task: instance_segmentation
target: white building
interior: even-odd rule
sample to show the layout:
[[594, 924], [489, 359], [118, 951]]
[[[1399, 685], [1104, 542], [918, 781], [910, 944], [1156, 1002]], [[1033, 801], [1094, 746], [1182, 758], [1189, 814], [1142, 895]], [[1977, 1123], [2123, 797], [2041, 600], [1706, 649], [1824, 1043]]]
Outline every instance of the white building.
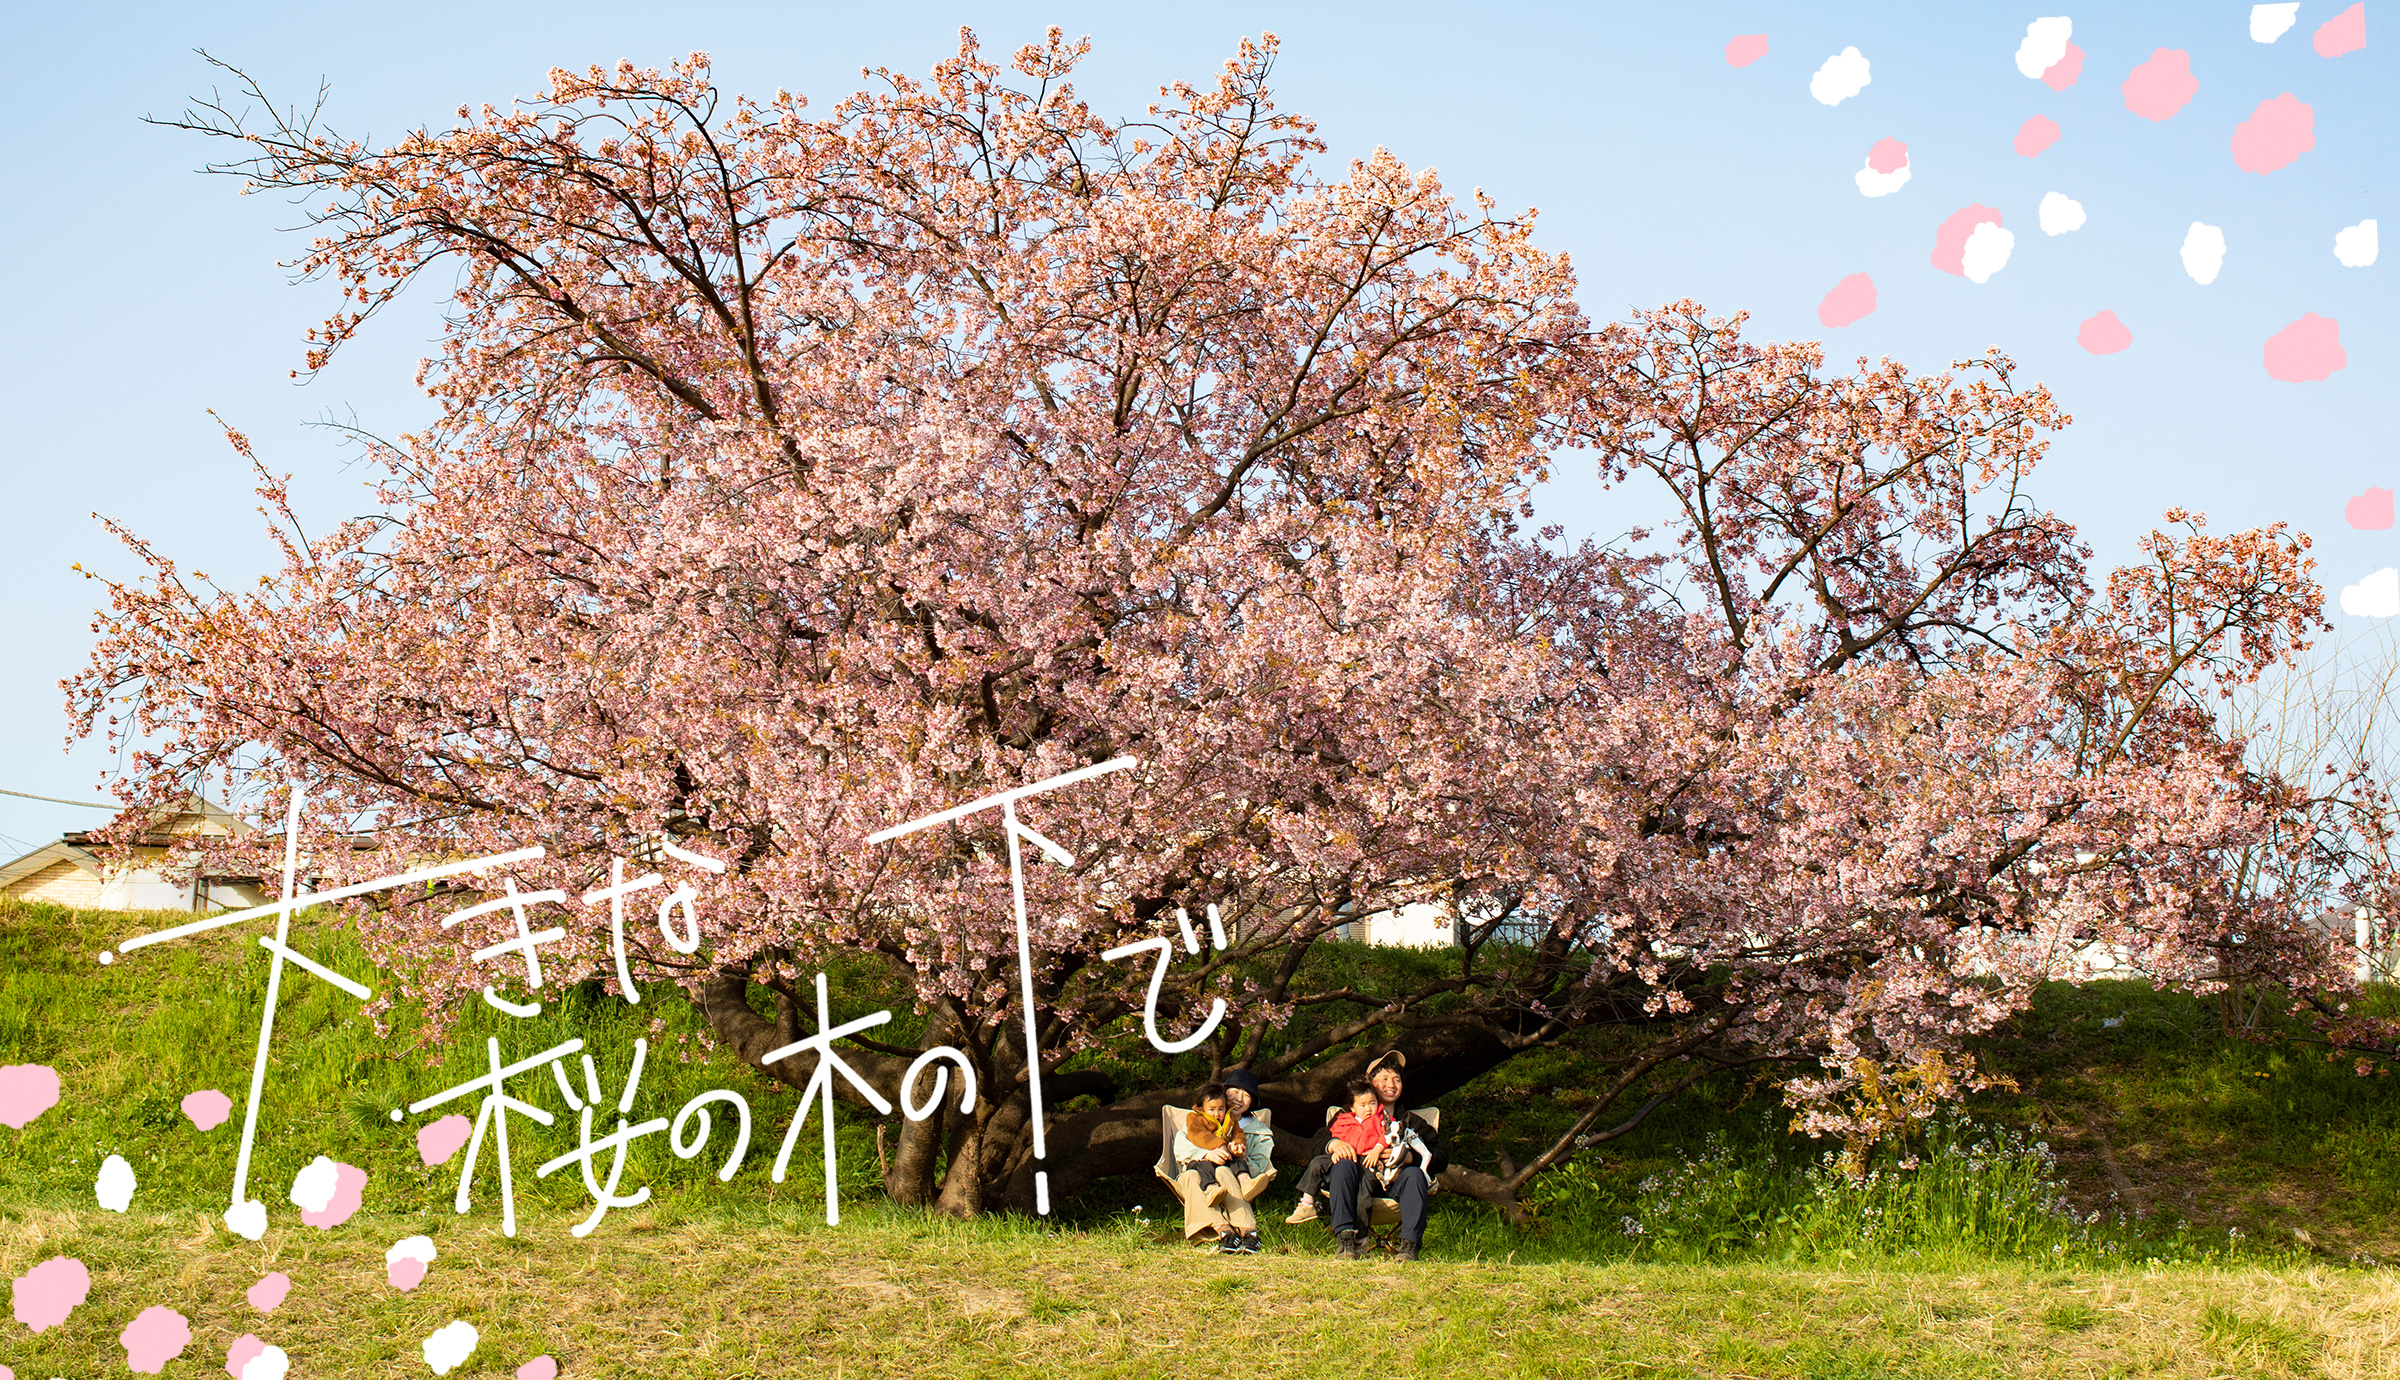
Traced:
[[1341, 938], [1376, 946], [1424, 948], [1449, 946], [1455, 940], [1451, 907], [1440, 903], [1422, 902], [1406, 905], [1394, 911], [1380, 911], [1341, 927]]
[[176, 844], [197, 836], [238, 836], [253, 832], [250, 823], [194, 794], [174, 806], [154, 812], [143, 833], [114, 846], [99, 839], [94, 831], [76, 831], [0, 866], [0, 893], [28, 901], [45, 902], [82, 910], [166, 910], [202, 913], [255, 906], [271, 898], [255, 875], [197, 875], [181, 873], [168, 865], [168, 853]]

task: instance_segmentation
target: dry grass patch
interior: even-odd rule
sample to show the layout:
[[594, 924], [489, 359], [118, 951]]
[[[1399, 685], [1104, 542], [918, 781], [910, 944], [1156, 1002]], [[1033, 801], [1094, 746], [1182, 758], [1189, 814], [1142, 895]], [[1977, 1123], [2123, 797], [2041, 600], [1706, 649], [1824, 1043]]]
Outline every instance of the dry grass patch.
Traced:
[[[251, 1331], [289, 1351], [296, 1376], [425, 1376], [420, 1340], [456, 1317], [473, 1322], [483, 1338], [463, 1374], [504, 1377], [538, 1354], [556, 1356], [566, 1377], [969, 1376], [1153, 1376], [1176, 1369], [1201, 1341], [1288, 1376], [1418, 1373], [1473, 1377], [1750, 1376], [1824, 1380], [1871, 1376], [2321, 1376], [2331, 1380], [2400, 1375], [2400, 1285], [2385, 1271], [2164, 1268], [2066, 1275], [2011, 1267], [1958, 1272], [1443, 1261], [1341, 1264], [1308, 1234], [1251, 1259], [1202, 1256], [1125, 1231], [1050, 1235], [1021, 1221], [959, 1224], [889, 1212], [860, 1212], [836, 1229], [788, 1211], [771, 1218], [679, 1220], [620, 1211], [588, 1242], [571, 1238], [564, 1219], [528, 1221], [512, 1241], [485, 1218], [365, 1217], [332, 1232], [274, 1229], [258, 1244], [232, 1238], [199, 1213], [152, 1215], [37, 1209], [0, 1211], [0, 1277], [13, 1278], [50, 1255], [76, 1255], [92, 1270], [92, 1297], [63, 1324], [37, 1336], [15, 1323], [0, 1325], [0, 1360], [24, 1377], [121, 1373], [118, 1333], [141, 1308], [165, 1302], [189, 1318], [196, 1339], [168, 1374], [217, 1374], [233, 1339]], [[404, 1294], [385, 1283], [382, 1251], [391, 1241], [424, 1230], [441, 1252], [424, 1284]], [[275, 1269], [295, 1281], [289, 1299], [269, 1315], [250, 1309], [242, 1292]]]

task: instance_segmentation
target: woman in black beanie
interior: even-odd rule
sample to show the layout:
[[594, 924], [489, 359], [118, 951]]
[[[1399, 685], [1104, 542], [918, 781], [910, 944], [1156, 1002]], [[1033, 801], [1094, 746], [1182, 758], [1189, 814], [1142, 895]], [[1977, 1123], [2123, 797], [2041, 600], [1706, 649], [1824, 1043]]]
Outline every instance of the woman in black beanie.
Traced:
[[[1220, 1080], [1226, 1088], [1228, 1108], [1234, 1115], [1244, 1138], [1244, 1151], [1241, 1163], [1234, 1166], [1243, 1199], [1255, 1203], [1276, 1173], [1272, 1166], [1273, 1129], [1253, 1112], [1260, 1088], [1258, 1077], [1246, 1067], [1225, 1071]], [[1237, 1250], [1254, 1253], [1260, 1249], [1258, 1232], [1254, 1229], [1244, 1233], [1236, 1245]]]

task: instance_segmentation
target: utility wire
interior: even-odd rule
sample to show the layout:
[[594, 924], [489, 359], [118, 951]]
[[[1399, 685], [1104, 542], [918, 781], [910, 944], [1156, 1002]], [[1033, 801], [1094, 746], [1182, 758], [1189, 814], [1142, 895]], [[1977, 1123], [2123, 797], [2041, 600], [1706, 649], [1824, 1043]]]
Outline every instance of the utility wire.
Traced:
[[122, 810], [122, 805], [82, 801], [46, 796], [4, 789], [0, 789], [0, 795], [4, 795], [38, 801], [100, 809]]

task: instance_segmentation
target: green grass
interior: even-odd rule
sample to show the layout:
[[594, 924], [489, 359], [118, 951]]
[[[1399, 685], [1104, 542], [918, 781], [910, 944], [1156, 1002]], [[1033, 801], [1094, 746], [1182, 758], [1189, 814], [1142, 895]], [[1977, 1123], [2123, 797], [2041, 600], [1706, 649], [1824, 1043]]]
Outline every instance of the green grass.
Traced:
[[[1536, 1226], [1523, 1232], [1458, 1195], [1440, 1195], [1423, 1264], [1340, 1266], [1317, 1229], [1284, 1229], [1273, 1197], [1264, 1256], [1199, 1257], [1177, 1241], [1163, 1191], [1144, 1178], [1098, 1184], [1048, 1222], [993, 1218], [958, 1224], [881, 1201], [870, 1123], [839, 1117], [844, 1224], [824, 1226], [817, 1127], [806, 1127], [784, 1185], [765, 1173], [798, 1099], [712, 1047], [694, 1011], [669, 987], [637, 1006], [579, 994], [522, 1023], [478, 1007], [436, 1045], [402, 1003], [380, 1037], [350, 997], [288, 973], [251, 1184], [275, 1223], [258, 1244], [221, 1229], [264, 982], [265, 957], [228, 932], [155, 947], [101, 967], [96, 952], [163, 919], [0, 904], [0, 1063], [51, 1064], [65, 1083], [63, 1103], [18, 1132], [0, 1126], [0, 1279], [65, 1253], [93, 1269], [93, 1299], [50, 1333], [0, 1321], [0, 1361], [24, 1377], [112, 1374], [125, 1363], [115, 1336], [141, 1307], [165, 1302], [190, 1317], [197, 1340], [169, 1375], [215, 1373], [233, 1337], [254, 1331], [292, 1352], [298, 1374], [425, 1374], [415, 1343], [454, 1316], [485, 1332], [469, 1374], [503, 1375], [545, 1350], [582, 1375], [1027, 1374], [1156, 1375], [1182, 1366], [1195, 1346], [1274, 1358], [1277, 1374], [1354, 1374], [1359, 1365], [1470, 1376], [2389, 1375], [2400, 1348], [2400, 1286], [2345, 1261], [2400, 1254], [2400, 1121], [2392, 1084], [2283, 1046], [2225, 1037], [2212, 1006], [2131, 983], [2051, 989], [1981, 1051], [2021, 1088], [1980, 1099], [1914, 1152], [1921, 1166], [1850, 1185], [1824, 1166], [1826, 1146], [1783, 1134], [1790, 1115], [1769, 1086], [1706, 1082], [1633, 1135], [1579, 1157], [1540, 1183]], [[573, 1239], [590, 1201], [572, 1172], [537, 1182], [531, 1168], [563, 1145], [558, 1129], [527, 1128], [517, 1146], [519, 1238], [503, 1239], [488, 1171], [466, 1217], [450, 1209], [460, 1161], [428, 1169], [390, 1110], [479, 1073], [492, 1034], [512, 1056], [582, 1037], [612, 1101], [637, 1034], [653, 1042], [634, 1116], [668, 1115], [699, 1091], [730, 1087], [753, 1105], [751, 1152], [733, 1184], [716, 1182], [726, 1131], [691, 1161], [641, 1141], [626, 1172], [654, 1198]], [[1474, 1165], [1529, 1155], [1576, 1115], [1611, 1037], [1597, 1032], [1574, 1048], [1533, 1053], [1442, 1099], [1456, 1154]], [[301, 1228], [284, 1195], [298, 1169], [320, 1152], [368, 1170], [367, 1209], [333, 1232]], [[424, 1287], [403, 1295], [382, 1283], [384, 1247], [423, 1232], [443, 1253]], [[379, 987], [351, 934], [307, 919], [294, 946]], [[111, 1152], [132, 1162], [141, 1186], [126, 1216], [93, 1207], [93, 1175]], [[177, 1109], [183, 1093], [210, 1086], [234, 1097], [234, 1120], [202, 1134]], [[240, 1294], [271, 1268], [296, 1280], [293, 1302], [262, 1318]], [[1128, 1082], [1190, 1075], [1190, 1069], [1123, 1050], [1104, 1055]], [[517, 1080], [514, 1094], [563, 1116], [565, 1104], [547, 1078]], [[1343, 945], [1327, 957], [1374, 983], [1382, 956]], [[878, 1004], [856, 977], [835, 983], [842, 1016]], [[2140, 1201], [2111, 1200], [2120, 1174]]]
[[[224, 1208], [240, 1129], [265, 987], [265, 957], [227, 931], [149, 947], [102, 967], [94, 956], [112, 942], [175, 918], [69, 913], [46, 907], [6, 906], [0, 914], [0, 1063], [48, 1063], [62, 1076], [63, 1104], [17, 1133], [0, 1129], [0, 1202], [87, 1201], [99, 1163], [113, 1152], [133, 1164], [144, 1204]], [[650, 1041], [638, 1105], [653, 1116], [714, 1087], [732, 1087], [750, 1101], [753, 1123], [746, 1173], [770, 1202], [801, 1189], [822, 1203], [816, 1124], [809, 1123], [785, 1185], [762, 1183], [799, 1097], [710, 1047], [703, 1022], [674, 988], [654, 988], [641, 1006], [580, 992], [523, 1021], [474, 1004], [445, 1041], [432, 1046], [405, 1004], [392, 1010], [390, 1035], [379, 1038], [359, 1001], [303, 974], [287, 970], [250, 1177], [252, 1195], [280, 1209], [295, 1173], [320, 1153], [369, 1171], [377, 1203], [415, 1209], [449, 1202], [460, 1162], [428, 1169], [414, 1150], [413, 1131], [444, 1112], [476, 1113], [472, 1096], [394, 1126], [389, 1112], [484, 1072], [488, 1036], [512, 1059], [580, 1037], [611, 1106], [629, 1070], [636, 1037]], [[722, 1127], [694, 1160], [677, 1159], [652, 1136], [636, 1150], [637, 1170], [660, 1192], [713, 1187], [731, 1129]], [[537, 1180], [524, 1146], [549, 1146], [557, 1133], [519, 1122], [518, 1210], [563, 1212], [588, 1199], [572, 1171]], [[293, 947], [338, 972], [382, 986], [351, 933], [306, 917], [294, 926]], [[871, 1128], [841, 1117], [844, 1195], [871, 1192], [877, 1181]], [[232, 1120], [204, 1134], [178, 1109], [185, 1093], [214, 1088], [233, 1098]], [[512, 1079], [511, 1094], [573, 1124], [575, 1118], [550, 1078]], [[475, 1196], [488, 1203], [497, 1186], [485, 1182]]]
[[[1918, 1182], [1902, 1190], [1885, 1179], [1882, 1209], [1953, 1218], [1882, 1235], [1901, 1257], [1923, 1249], [1924, 1229], [1998, 1253], [2048, 1252], [2060, 1237], [2025, 1211], [2052, 1183], [2100, 1242], [2172, 1259], [2303, 1256], [2365, 1264], [2400, 1259], [2400, 1083], [2386, 1075], [2363, 1077], [2270, 1019], [2264, 1040], [2225, 1034], [2214, 1002], [2152, 989], [2145, 981], [2045, 986], [2031, 1008], [1976, 1045], [1987, 1066], [2019, 1085], [1973, 1098], [1956, 1110], [1986, 1131], [2046, 1149], [2002, 1157], [1972, 1183]], [[1722, 1215], [1689, 1223], [1726, 1236], [1713, 1254], [1791, 1256], [1794, 1232], [1760, 1233], [1799, 1198], [1829, 1145], [1784, 1134], [1792, 1115], [1774, 1088], [1758, 1080], [1718, 1077], [1663, 1108], [1638, 1132], [1577, 1157], [1543, 1189], [1550, 1227], [1601, 1253], [1625, 1216], [1646, 1216], [1663, 1188], [1716, 1189]], [[1489, 1165], [1503, 1152], [1524, 1160], [1566, 1128], [1606, 1078], [1591, 1056], [1610, 1053], [1609, 1036], [1598, 1032], [1572, 1046], [1513, 1059], [1452, 1100], [1453, 1150], [1468, 1162]], [[1830, 1229], [1847, 1213], [1854, 1231], [1877, 1194], [1847, 1194], [1815, 1225]], [[2365, 994], [2369, 1009], [2393, 1011], [2400, 995], [2387, 987]], [[1977, 1221], [1969, 1211], [1980, 1205], [2008, 1209]]]
[[[2359, 1077], [2347, 1059], [2329, 1058], [2321, 1048], [2291, 1041], [2295, 1028], [2270, 1021], [2261, 1040], [2224, 1034], [2214, 1003], [2151, 990], [2144, 982], [2045, 988], [2034, 1007], [1984, 1043], [1989, 1060], [2020, 1083], [2020, 1092], [1993, 1096], [1978, 1110], [1988, 1118], [2018, 1124], [2039, 1120], [2081, 1200], [2191, 1223], [2197, 1234], [2240, 1234], [2333, 1257], [2400, 1258], [2400, 1088], [2389, 1075]], [[2384, 987], [2365, 994], [2368, 1008], [2393, 1011], [2396, 993]]]
[[2098, 1326], [2104, 1317], [2093, 1305], [2079, 1301], [2051, 1305], [2042, 1312], [2042, 1321], [2045, 1326], [2059, 1332], [2083, 1332]]
[[2209, 1304], [2202, 1313], [2202, 1332], [2217, 1353], [2280, 1367], [2298, 1374], [2314, 1374], [2314, 1363], [2322, 1342], [2307, 1330], [2240, 1311], [2224, 1304]]

